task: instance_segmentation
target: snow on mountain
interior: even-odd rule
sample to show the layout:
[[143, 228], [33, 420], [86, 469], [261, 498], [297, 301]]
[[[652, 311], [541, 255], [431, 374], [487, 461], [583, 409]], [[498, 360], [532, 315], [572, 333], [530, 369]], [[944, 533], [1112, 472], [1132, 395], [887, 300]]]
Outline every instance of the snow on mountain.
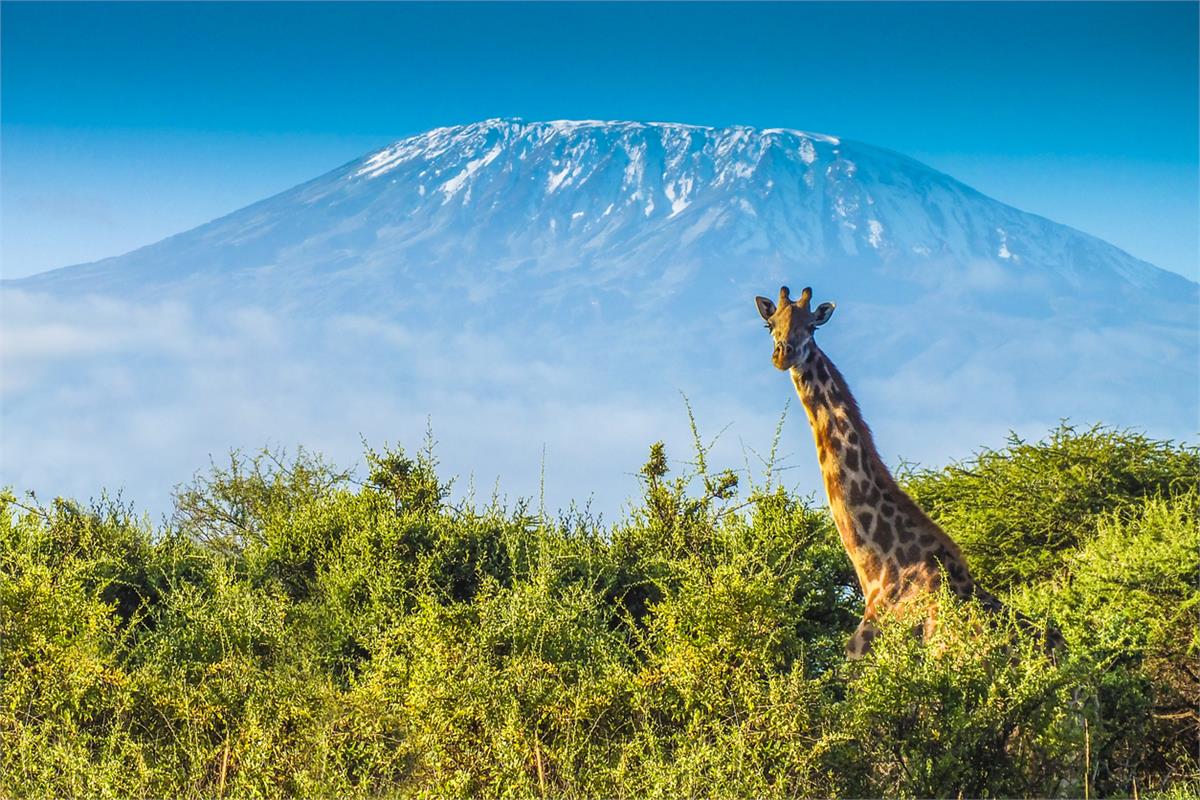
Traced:
[[269, 272], [305, 277], [307, 287], [387, 272], [394, 276], [470, 263], [460, 278], [499, 286], [529, 272], [587, 268], [586, 285], [621, 289], [661, 264], [724, 256], [802, 268], [840, 259], [844, 267], [899, 266], [933, 271], [939, 264], [989, 262], [1014, 275], [1036, 274], [1062, 288], [1088, 293], [1111, 282], [1151, 289], [1183, 284], [1170, 275], [1092, 237], [990, 200], [959, 182], [898, 154], [833, 137], [782, 129], [710, 128], [672, 124], [490, 121], [435, 130], [403, 140], [305, 184], [196, 229], [124, 256], [32, 277], [25, 285], [79, 290], [122, 285], [141, 291], [170, 291], [171, 283], [203, 276], [222, 283], [272, 283]]
[[[936, 461], [962, 454], [1012, 428], [1035, 434], [1061, 417], [1143, 427], [1159, 435], [1191, 437], [1197, 424], [1197, 284], [1141, 261], [1094, 237], [1009, 207], [900, 154], [830, 136], [781, 129], [711, 128], [665, 123], [490, 120], [412, 136], [264, 201], [130, 254], [4, 283], [4, 450], [0, 482], [45, 485], [73, 470], [121, 477], [137, 470], [103, 467], [106, 452], [123, 450], [120, 463], [151, 462], [168, 446], [188, 469], [231, 446], [305, 442], [339, 454], [352, 452], [361, 433], [411, 442], [430, 413], [456, 472], [496, 475], [527, 490], [544, 442], [564, 500], [595, 492], [609, 510], [633, 488], [628, 477], [649, 441], [680, 432], [679, 390], [719, 425], [734, 420], [747, 443], [759, 445], [792, 389], [769, 365], [769, 344], [758, 328], [752, 296], [808, 284], [840, 308], [821, 341], [851, 379], [888, 455]], [[33, 434], [50, 428], [97, 443], [91, 461], [64, 461]], [[800, 464], [807, 462], [802, 419], [790, 426]]]

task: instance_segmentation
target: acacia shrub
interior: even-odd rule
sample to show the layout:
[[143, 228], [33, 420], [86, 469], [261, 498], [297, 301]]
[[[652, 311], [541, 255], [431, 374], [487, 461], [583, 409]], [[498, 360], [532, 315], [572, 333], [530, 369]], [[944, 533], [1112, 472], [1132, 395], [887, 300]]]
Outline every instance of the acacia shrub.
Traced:
[[[0, 496], [0, 796], [355, 797], [594, 797], [760, 796], [765, 797], [1118, 795], [1157, 792], [1181, 797], [1196, 787], [1196, 610], [1200, 566], [1193, 450], [1129, 433], [1058, 430], [1048, 441], [995, 452], [978, 475], [929, 471], [909, 478], [916, 494], [958, 537], [957, 519], [980, 534], [998, 514], [1010, 536], [995, 545], [1018, 553], [1003, 600], [1026, 615], [1055, 620], [1068, 644], [1052, 661], [1024, 629], [947, 600], [931, 643], [912, 637], [913, 620], [892, 619], [870, 658], [848, 664], [841, 650], [862, 609], [854, 574], [827, 513], [773, 484], [743, 489], [730, 473], [707, 474], [702, 456], [674, 475], [662, 446], [651, 449], [640, 504], [613, 526], [572, 511], [552, 519], [528, 507], [453, 503], [429, 453], [368, 452], [370, 474], [364, 483], [308, 454], [233, 460], [180, 490], [178, 514], [157, 530], [119, 503], [38, 505]], [[1071, 499], [1070, 538], [1050, 557], [1036, 550], [1050, 518], [1012, 490], [1017, 477]], [[1092, 466], [1055, 475], [1036, 473], [1081, 459]], [[985, 485], [990, 479], [1008, 487], [1009, 503]]]
[[954, 537], [968, 557], [975, 575], [989, 588], [1006, 591], [1024, 583], [1051, 578], [1063, 566], [1065, 558], [1093, 535], [1097, 518], [1112, 513], [1122, 520], [1138, 514], [1143, 500], [1157, 496], [1170, 497], [1193, 488], [1200, 477], [1200, 448], [1151, 439], [1144, 434], [1097, 425], [1081, 430], [1064, 422], [1039, 442], [1028, 442], [1012, 434], [1003, 448], [981, 450], [972, 458], [937, 470], [909, 468], [901, 476], [903, 486], [924, 510]]

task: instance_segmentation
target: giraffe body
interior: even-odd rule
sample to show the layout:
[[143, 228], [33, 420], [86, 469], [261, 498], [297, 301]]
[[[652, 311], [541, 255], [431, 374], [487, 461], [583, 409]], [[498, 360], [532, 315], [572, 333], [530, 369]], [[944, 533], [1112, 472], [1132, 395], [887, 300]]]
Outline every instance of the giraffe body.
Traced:
[[919, 508], [897, 484], [879, 456], [869, 430], [842, 375], [814, 342], [813, 331], [828, 320], [834, 305], [824, 303], [815, 312], [808, 308], [812, 290], [806, 288], [798, 301], [792, 302], [787, 287], [781, 288], [779, 307], [765, 298], [757, 298], [759, 310], [775, 340], [773, 360], [777, 368], [789, 371], [811, 425], [831, 512], [843, 544], [855, 568], [866, 603], [862, 621], [846, 647], [850, 658], [863, 657], [876, 633], [876, 620], [886, 610], [926, 600], [946, 579], [957, 598], [977, 597], [985, 608], [996, 611], [1002, 607], [998, 600], [975, 583], [958, 545]]

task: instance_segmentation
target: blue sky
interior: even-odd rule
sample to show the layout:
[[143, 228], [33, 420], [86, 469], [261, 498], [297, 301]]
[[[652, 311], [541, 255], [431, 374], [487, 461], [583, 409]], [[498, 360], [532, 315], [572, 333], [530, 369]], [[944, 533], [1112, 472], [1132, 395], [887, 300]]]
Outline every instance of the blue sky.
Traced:
[[333, 168], [389, 141], [433, 127], [493, 117], [629, 119], [793, 127], [856, 139], [912, 155], [1004, 201], [1107, 239], [1144, 260], [1198, 278], [1197, 3], [927, 4], [449, 4], [41, 4], [4, 2], [0, 7], [0, 235], [5, 278], [121, 253], [199, 224]]

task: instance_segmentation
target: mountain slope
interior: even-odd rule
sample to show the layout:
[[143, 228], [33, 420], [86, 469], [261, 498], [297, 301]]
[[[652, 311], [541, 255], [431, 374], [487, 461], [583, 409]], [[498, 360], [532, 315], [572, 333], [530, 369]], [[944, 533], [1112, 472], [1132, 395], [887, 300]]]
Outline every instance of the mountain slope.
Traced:
[[321, 285], [356, 276], [451, 267], [466, 256], [471, 259], [470, 279], [481, 280], [480, 268], [519, 273], [589, 267], [586, 284], [604, 287], [653, 273], [658, 265], [716, 256], [767, 261], [802, 269], [837, 259], [844, 265], [895, 266], [932, 270], [940, 263], [990, 262], [1015, 275], [1037, 274], [1059, 288], [1088, 294], [1121, 285], [1155, 291], [1185, 288], [1186, 281], [1135, 259], [1100, 240], [990, 200], [961, 183], [902, 156], [861, 144], [792, 130], [716, 129], [664, 124], [577, 122], [528, 124], [510, 120], [492, 120], [411, 137], [286, 192], [188, 232], [124, 256], [28, 278], [23, 285], [102, 289], [114, 283], [159, 290], [205, 272], [227, 281], [272, 283], [267, 270]]
[[[79, 437], [143, 437], [186, 454], [276, 442], [357, 444], [357, 433], [412, 439], [432, 412], [455, 467], [531, 487], [541, 444], [563, 455], [564, 498], [597, 492], [610, 509], [631, 483], [596, 484], [599, 471], [628, 472], [646, 443], [681, 429], [677, 390], [718, 423], [734, 420], [748, 442], [761, 444], [791, 389], [773, 370], [751, 299], [788, 283], [840, 304], [821, 341], [852, 382], [888, 455], [940, 461], [1009, 428], [1033, 433], [1063, 417], [1145, 427], [1159, 435], [1191, 436], [1196, 428], [1198, 286], [1090, 236], [1005, 205], [906, 157], [860, 143], [796, 131], [642, 123], [489, 121], [412, 136], [283, 193], [130, 254], [5, 283], [6, 315], [5, 439], [20, 458], [6, 461], [1, 479], [27, 485], [64, 468], [30, 434], [49, 416]], [[167, 419], [180, 430], [156, 436], [153, 422]], [[808, 464], [801, 421], [797, 461]]]

